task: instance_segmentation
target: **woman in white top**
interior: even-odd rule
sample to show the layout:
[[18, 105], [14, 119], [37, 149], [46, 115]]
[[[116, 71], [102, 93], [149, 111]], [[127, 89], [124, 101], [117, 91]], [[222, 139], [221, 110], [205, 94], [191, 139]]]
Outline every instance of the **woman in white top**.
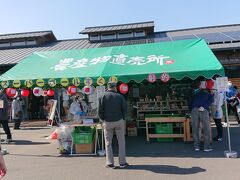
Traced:
[[73, 102], [71, 103], [70, 108], [69, 110], [72, 115], [74, 116], [73, 119], [73, 120], [78, 121], [82, 120], [81, 119], [81, 116], [85, 115], [87, 111], [87, 107], [86, 103], [82, 100], [80, 96], [76, 96]]
[[213, 90], [214, 100], [212, 104], [212, 115], [216, 125], [217, 131], [217, 136], [212, 139], [215, 141], [222, 141], [222, 136], [223, 130], [221, 121], [223, 116], [222, 106], [224, 101], [224, 94], [215, 90]]

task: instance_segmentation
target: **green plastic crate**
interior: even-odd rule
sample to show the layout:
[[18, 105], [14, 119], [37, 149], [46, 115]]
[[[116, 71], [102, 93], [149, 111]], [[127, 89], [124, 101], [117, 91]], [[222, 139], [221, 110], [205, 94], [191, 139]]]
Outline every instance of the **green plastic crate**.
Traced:
[[93, 142], [93, 138], [94, 134], [92, 133], [72, 133], [73, 140], [73, 144], [89, 144]]
[[[155, 133], [158, 134], [173, 134], [173, 124], [171, 123], [156, 123], [155, 126]], [[171, 138], [157, 138], [157, 141], [160, 142], [171, 142], [175, 139]]]

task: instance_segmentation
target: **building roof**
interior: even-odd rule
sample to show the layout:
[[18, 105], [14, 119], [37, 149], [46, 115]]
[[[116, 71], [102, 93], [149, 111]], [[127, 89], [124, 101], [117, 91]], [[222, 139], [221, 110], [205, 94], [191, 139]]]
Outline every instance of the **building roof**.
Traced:
[[128, 24], [111, 25], [105, 26], [88, 27], [87, 27], [82, 31], [79, 33], [82, 34], [98, 33], [100, 32], [108, 32], [119, 31], [126, 30], [139, 29], [150, 28], [154, 28], [154, 21], [149, 21], [147, 22], [134, 23]]
[[45, 36], [50, 35], [54, 37], [53, 39], [57, 40], [56, 39], [56, 38], [53, 33], [52, 31], [39, 31], [35, 32], [30, 32], [18, 33], [8, 34], [4, 34], [0, 35], [0, 40], [6, 40], [15, 39], [28, 38], [41, 37]]
[[[208, 27], [187, 29], [169, 31], [155, 32], [152, 36], [144, 37], [136, 39], [116, 41], [102, 42], [90, 42], [87, 38], [81, 39], [57, 40], [46, 43], [40, 46], [29, 47], [25, 47], [12, 49], [0, 49], [0, 65], [9, 65], [17, 63], [29, 55], [34, 52], [45, 51], [50, 51], [65, 50], [76, 49], [93, 48], [115, 46], [119, 46], [135, 44], [141, 44], [157, 42], [170, 41], [187, 39], [200, 38], [204, 39], [208, 44], [211, 49], [215, 51], [219, 50], [234, 49], [240, 49], [240, 23], [235, 25], [229, 25]], [[25, 33], [28, 34], [33, 34], [31, 33]], [[24, 34], [23, 32], [19, 34]]]

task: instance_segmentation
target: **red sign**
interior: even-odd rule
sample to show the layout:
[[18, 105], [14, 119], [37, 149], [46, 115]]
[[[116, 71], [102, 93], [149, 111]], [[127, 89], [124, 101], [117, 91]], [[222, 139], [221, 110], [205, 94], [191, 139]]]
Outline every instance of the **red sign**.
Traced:
[[174, 60], [167, 60], [166, 59], [165, 64], [173, 64], [174, 62]]
[[156, 81], [156, 75], [152, 73], [148, 75], [148, 79], [147, 77], [148, 82], [153, 83]]
[[127, 94], [127, 93], [129, 89], [128, 85], [124, 83], [122, 83], [119, 87], [119, 91], [123, 94]]
[[170, 77], [168, 73], [163, 73], [160, 78], [162, 80], [160, 81], [167, 82], [170, 80]]

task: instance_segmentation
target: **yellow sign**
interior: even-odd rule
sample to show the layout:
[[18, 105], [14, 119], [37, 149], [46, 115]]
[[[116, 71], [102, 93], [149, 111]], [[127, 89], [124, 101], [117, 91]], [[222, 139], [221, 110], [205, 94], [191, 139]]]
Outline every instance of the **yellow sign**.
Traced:
[[62, 78], [60, 82], [61, 85], [65, 87], [69, 85], [69, 80], [66, 78]]
[[99, 77], [97, 80], [97, 84], [100, 86], [103, 86], [105, 83], [105, 79], [103, 77]]
[[7, 81], [3, 81], [2, 80], [1, 85], [3, 88], [7, 88], [9, 86], [9, 82]]
[[21, 84], [20, 80], [14, 80], [13, 83], [13, 87], [18, 88], [22, 85]]
[[50, 79], [49, 78], [48, 83], [50, 87], [55, 87], [57, 83], [55, 79]]
[[44, 80], [43, 79], [40, 79], [36, 80], [36, 83], [38, 87], [43, 87], [44, 85]]
[[92, 85], [93, 81], [90, 77], [86, 77], [88, 78], [85, 78], [84, 83], [85, 85], [90, 86]]
[[76, 77], [72, 79], [72, 84], [75, 86], [79, 86], [81, 81], [80, 80], [80, 79]]
[[33, 81], [31, 80], [26, 80], [24, 83], [25, 86], [29, 88], [31, 88], [33, 84]]
[[117, 77], [116, 76], [112, 76], [109, 78], [109, 82], [113, 82], [117, 83], [118, 81]]

